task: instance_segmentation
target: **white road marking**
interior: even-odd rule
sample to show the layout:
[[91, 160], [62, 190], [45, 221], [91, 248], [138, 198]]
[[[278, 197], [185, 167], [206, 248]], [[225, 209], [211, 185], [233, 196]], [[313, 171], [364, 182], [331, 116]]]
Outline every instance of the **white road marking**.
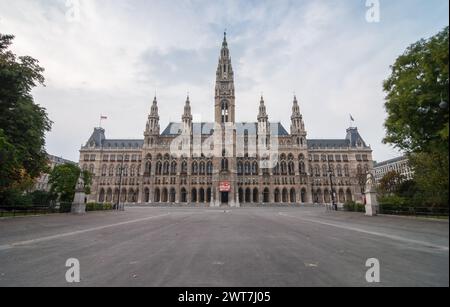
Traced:
[[296, 216], [292, 216], [281, 212], [277, 213], [282, 216], [293, 218], [307, 222], [315, 223], [328, 226], [349, 230], [353, 231], [372, 235], [409, 243], [416, 244], [428, 247], [439, 249], [445, 251], [449, 251], [449, 247], [447, 246], [438, 245], [424, 241], [410, 239], [394, 235], [372, 231], [354, 227], [338, 224], [326, 222], [321, 221], [314, 219], [301, 218]]
[[11, 249], [15, 247], [21, 246], [38, 243], [48, 241], [65, 237], [77, 235], [95, 231], [102, 230], [108, 228], [119, 226], [140, 222], [160, 217], [169, 215], [171, 213], [163, 214], [144, 218], [132, 220], [101, 226], [71, 232], [65, 233], [49, 236], [39, 238], [13, 243], [2, 245], [0, 245], [0, 251]]

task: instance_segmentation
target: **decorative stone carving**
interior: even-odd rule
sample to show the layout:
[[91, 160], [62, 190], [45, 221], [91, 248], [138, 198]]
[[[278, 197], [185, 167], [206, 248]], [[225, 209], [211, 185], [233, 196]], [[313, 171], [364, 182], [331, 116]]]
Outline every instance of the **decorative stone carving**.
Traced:
[[375, 182], [374, 177], [372, 173], [368, 173], [367, 176], [366, 185], [365, 196], [366, 200], [365, 211], [366, 211], [365, 215], [370, 216], [374, 216], [378, 214], [379, 210], [379, 206], [377, 198], [377, 195], [375, 187]]

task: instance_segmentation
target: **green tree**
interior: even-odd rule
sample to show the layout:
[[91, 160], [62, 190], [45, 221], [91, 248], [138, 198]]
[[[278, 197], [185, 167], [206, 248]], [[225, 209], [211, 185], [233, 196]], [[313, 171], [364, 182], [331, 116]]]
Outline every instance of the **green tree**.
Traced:
[[394, 63], [390, 77], [384, 81], [384, 89], [387, 94], [385, 106], [388, 116], [385, 122], [386, 135], [383, 141], [405, 151], [410, 156], [410, 165], [415, 173], [414, 180], [416, 184], [408, 193], [417, 188], [416, 199], [420, 196], [424, 203], [432, 205], [448, 205], [449, 161], [449, 109], [448, 105], [449, 73], [449, 28], [447, 27], [428, 40], [423, 39], [411, 45]]
[[31, 93], [32, 89], [38, 85], [44, 85], [43, 68], [39, 66], [38, 61], [28, 56], [22, 56], [18, 57], [8, 49], [12, 43], [14, 36], [0, 34], [0, 204], [13, 204], [9, 195], [20, 193], [28, 188], [47, 166], [47, 155], [45, 151], [45, 133], [51, 129], [51, 122], [48, 118], [45, 109], [34, 103]]
[[449, 178], [448, 174], [449, 168], [449, 159], [448, 154], [440, 151], [433, 151], [435, 152], [414, 153], [409, 156], [411, 166], [414, 172], [414, 180], [417, 184], [419, 190], [417, 195], [423, 203], [433, 206], [448, 206], [449, 192]]
[[389, 171], [380, 179], [379, 186], [379, 190], [382, 195], [394, 194], [398, 192], [402, 182], [405, 180], [405, 177], [396, 171]]
[[80, 173], [84, 183], [85, 194], [90, 194], [90, 186], [92, 182], [92, 175], [87, 171], [83, 171], [76, 165], [69, 163], [65, 163], [67, 164], [57, 165], [50, 173], [49, 179], [49, 183], [51, 186], [51, 192], [59, 195], [60, 201], [67, 202], [72, 202], [75, 194], [75, 191], [78, 180], [80, 177]]
[[448, 106], [440, 106], [441, 101], [448, 102], [449, 74], [449, 28], [447, 27], [442, 31], [428, 40], [423, 39], [408, 47], [405, 53], [397, 58], [393, 66], [391, 66], [392, 71], [390, 77], [384, 81], [384, 90], [387, 94], [385, 106], [388, 116], [385, 122], [386, 134], [384, 142], [389, 143], [407, 152], [421, 152], [431, 150], [448, 151], [449, 117]]

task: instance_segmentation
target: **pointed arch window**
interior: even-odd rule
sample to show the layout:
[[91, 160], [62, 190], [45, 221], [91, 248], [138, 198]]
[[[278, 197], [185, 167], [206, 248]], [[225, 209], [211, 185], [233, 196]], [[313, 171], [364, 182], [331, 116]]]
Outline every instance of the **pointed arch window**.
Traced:
[[221, 113], [222, 123], [225, 123], [229, 121], [229, 105], [227, 100], [223, 100], [221, 104]]

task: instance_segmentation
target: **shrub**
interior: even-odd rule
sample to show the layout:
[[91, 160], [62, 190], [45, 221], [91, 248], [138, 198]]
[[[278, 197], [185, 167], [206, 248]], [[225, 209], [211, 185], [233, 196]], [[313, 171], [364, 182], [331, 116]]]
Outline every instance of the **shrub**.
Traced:
[[407, 198], [396, 195], [387, 195], [389, 196], [380, 197], [379, 202], [380, 205], [399, 206], [403, 206], [408, 205], [408, 200]]
[[108, 203], [87, 203], [86, 206], [86, 210], [87, 212], [92, 211], [101, 211], [112, 210], [113, 207], [112, 204]]
[[344, 204], [344, 210], [350, 212], [365, 212], [365, 206], [361, 204], [359, 204], [353, 201], [349, 201]]
[[52, 206], [54, 202], [57, 198], [57, 195], [50, 192], [44, 191], [38, 191], [40, 190], [32, 192], [28, 195], [30, 195], [32, 202], [33, 206], [39, 206], [43, 207]]
[[21, 191], [17, 189], [11, 189], [7, 190], [1, 195], [0, 200], [0, 205], [5, 206], [14, 206], [18, 207], [27, 206], [31, 206], [32, 204], [32, 198], [29, 194], [25, 194]]
[[71, 202], [61, 202], [60, 205], [59, 209], [59, 213], [67, 213], [71, 212], [71, 208], [72, 204]]

